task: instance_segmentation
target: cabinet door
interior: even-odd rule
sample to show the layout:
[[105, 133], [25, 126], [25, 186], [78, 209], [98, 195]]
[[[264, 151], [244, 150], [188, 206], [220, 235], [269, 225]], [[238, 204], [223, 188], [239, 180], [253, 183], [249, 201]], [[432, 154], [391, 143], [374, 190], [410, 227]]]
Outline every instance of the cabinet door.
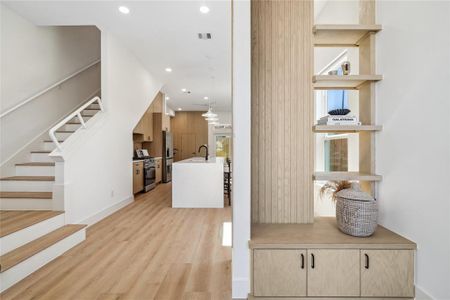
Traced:
[[414, 254], [413, 250], [361, 250], [361, 296], [370, 297], [414, 297]]
[[138, 134], [144, 134], [144, 127], [145, 127], [144, 123], [145, 119], [145, 114], [143, 118], [141, 118], [141, 119], [136, 126], [133, 131], [133, 133]]
[[285, 249], [281, 250], [275, 249], [258, 249], [253, 251], [253, 291], [254, 296], [306, 296], [306, 251], [294, 249], [296, 250]]
[[134, 162], [133, 165], [133, 192], [134, 194], [140, 192], [138, 191], [142, 191], [144, 186], [143, 167], [143, 163], [142, 161], [140, 162]]
[[147, 112], [145, 115], [145, 121], [144, 136], [144, 140], [149, 142], [153, 141], [153, 113], [147, 111]]
[[328, 296], [332, 297], [347, 296], [360, 296], [360, 250], [344, 249], [310, 249], [308, 253], [308, 296]]

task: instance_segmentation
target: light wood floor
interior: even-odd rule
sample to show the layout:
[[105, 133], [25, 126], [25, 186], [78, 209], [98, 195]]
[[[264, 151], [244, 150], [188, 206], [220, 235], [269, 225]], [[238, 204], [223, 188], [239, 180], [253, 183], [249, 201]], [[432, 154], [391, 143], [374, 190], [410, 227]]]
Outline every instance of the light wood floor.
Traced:
[[231, 248], [221, 246], [221, 236], [222, 222], [231, 220], [231, 211], [229, 207], [224, 209], [174, 209], [170, 208], [171, 190], [170, 184], [158, 186], [155, 190], [137, 197], [136, 201], [108, 218], [87, 229], [87, 240], [6, 291], [0, 296], [1, 300], [14, 299], [127, 299], [231, 299]]

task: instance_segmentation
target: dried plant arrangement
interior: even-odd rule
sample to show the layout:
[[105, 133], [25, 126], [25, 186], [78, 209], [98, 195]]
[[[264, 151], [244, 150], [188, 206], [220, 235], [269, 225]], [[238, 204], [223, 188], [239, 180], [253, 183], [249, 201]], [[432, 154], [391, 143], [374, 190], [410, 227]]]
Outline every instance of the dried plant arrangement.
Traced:
[[323, 198], [322, 199], [326, 196], [330, 196], [333, 202], [336, 202], [337, 196], [336, 198], [336, 193], [342, 190], [351, 188], [351, 182], [347, 181], [330, 181], [321, 187], [320, 192], [320, 198]]

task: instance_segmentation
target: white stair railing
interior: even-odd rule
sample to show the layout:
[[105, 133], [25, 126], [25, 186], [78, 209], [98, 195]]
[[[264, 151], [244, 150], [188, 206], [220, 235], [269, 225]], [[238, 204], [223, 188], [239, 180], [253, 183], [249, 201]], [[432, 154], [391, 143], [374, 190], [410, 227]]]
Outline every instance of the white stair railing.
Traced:
[[62, 151], [61, 145], [55, 135], [55, 132], [60, 128], [65, 125], [72, 119], [75, 117], [77, 117], [81, 124], [82, 128], [86, 128], [86, 125], [81, 113], [84, 110], [89, 106], [94, 103], [97, 102], [99, 106], [101, 111], [104, 111], [103, 105], [100, 97], [97, 96], [88, 101], [66, 117], [53, 127], [49, 130], [49, 135], [51, 139], [56, 146], [58, 150]]

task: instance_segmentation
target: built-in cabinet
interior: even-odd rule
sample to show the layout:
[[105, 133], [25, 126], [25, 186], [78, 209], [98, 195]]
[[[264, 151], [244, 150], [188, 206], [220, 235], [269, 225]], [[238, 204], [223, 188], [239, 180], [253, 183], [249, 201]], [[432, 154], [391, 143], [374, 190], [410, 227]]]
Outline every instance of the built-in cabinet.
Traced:
[[409, 298], [414, 297], [413, 270], [414, 250], [332, 249], [254, 249], [253, 254], [253, 295], [257, 297], [392, 297]]
[[178, 161], [197, 156], [201, 156], [205, 155], [204, 152], [198, 153], [199, 147], [204, 144], [208, 144], [208, 124], [202, 116], [203, 112], [197, 112], [191, 111], [189, 112], [177, 112], [175, 117], [171, 118], [171, 131], [173, 135], [174, 157], [174, 161]]
[[143, 115], [141, 119], [133, 130], [134, 149], [143, 148], [148, 150], [150, 156], [157, 157], [162, 156], [162, 131], [170, 131], [170, 116], [165, 113], [163, 97], [165, 96], [161, 93], [158, 93], [147, 110]]
[[133, 164], [133, 194], [135, 194], [143, 190], [144, 188], [143, 166], [143, 161], [134, 161]]
[[405, 298], [409, 299], [414, 297], [414, 256], [416, 244], [380, 226], [372, 237], [362, 238], [349, 236], [339, 231], [334, 218], [316, 218], [315, 224], [253, 224], [252, 229], [253, 235], [250, 245], [252, 265], [252, 288], [250, 299], [282, 299], [286, 297], [297, 299], [322, 297], [327, 299], [350, 298]]
[[134, 141], [137, 142], [152, 142], [154, 133], [153, 132], [153, 113], [151, 105], [150, 107], [143, 115], [141, 119], [133, 131]]
[[306, 265], [306, 258], [307, 254], [305, 249], [258, 249], [253, 251], [253, 286], [254, 296], [277, 296], [281, 297], [286, 296], [307, 296], [306, 282], [307, 278]]
[[367, 297], [414, 297], [414, 251], [410, 250], [393, 250], [363, 249], [361, 252], [361, 295]]

